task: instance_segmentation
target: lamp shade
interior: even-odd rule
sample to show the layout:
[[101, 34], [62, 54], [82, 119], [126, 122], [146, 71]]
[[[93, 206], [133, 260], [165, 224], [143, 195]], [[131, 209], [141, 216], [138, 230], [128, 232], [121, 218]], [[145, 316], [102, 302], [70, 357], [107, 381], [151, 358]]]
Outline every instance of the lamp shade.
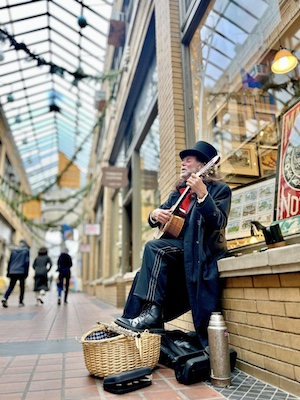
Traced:
[[272, 72], [276, 74], [282, 74], [287, 73], [291, 71], [297, 66], [298, 62], [298, 60], [296, 56], [295, 56], [289, 51], [285, 49], [280, 49], [276, 54], [271, 67]]

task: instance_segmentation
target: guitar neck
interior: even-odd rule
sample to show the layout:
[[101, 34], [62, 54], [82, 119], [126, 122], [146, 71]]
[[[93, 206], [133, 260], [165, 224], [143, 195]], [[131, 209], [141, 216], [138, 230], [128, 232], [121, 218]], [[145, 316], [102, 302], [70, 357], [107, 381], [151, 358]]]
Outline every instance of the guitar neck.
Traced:
[[[217, 164], [219, 160], [219, 156], [218, 155], [214, 157], [209, 161], [209, 162], [202, 167], [200, 171], [196, 172], [196, 175], [199, 177], [203, 175], [213, 166]], [[187, 196], [191, 188], [189, 187], [191, 186], [186, 186], [185, 190], [184, 191], [178, 199], [176, 203], [174, 204], [172, 214], [175, 214], [178, 210], [180, 206], [184, 200]]]

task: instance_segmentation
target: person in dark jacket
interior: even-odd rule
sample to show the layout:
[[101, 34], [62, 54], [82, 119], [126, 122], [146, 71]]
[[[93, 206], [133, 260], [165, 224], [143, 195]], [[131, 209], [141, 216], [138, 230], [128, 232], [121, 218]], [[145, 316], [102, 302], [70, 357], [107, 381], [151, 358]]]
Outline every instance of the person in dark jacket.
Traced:
[[18, 280], [20, 285], [19, 305], [20, 307], [24, 306], [25, 281], [28, 275], [29, 263], [29, 257], [30, 259], [29, 251], [29, 247], [26, 241], [22, 239], [19, 243], [19, 246], [12, 250], [8, 264], [8, 268], [7, 275], [10, 279], [9, 286], [2, 300], [2, 304], [4, 308], [8, 307], [7, 301]]
[[[225, 233], [231, 202], [231, 191], [228, 185], [219, 178], [213, 166], [219, 159], [216, 149], [207, 142], [199, 141], [194, 147], [180, 152], [182, 162], [180, 180], [165, 203], [150, 213], [148, 220], [150, 226], [157, 229], [159, 238], [147, 242], [145, 246], [141, 268], [136, 275], [126, 302], [123, 315], [114, 322], [123, 327], [137, 331], [162, 329], [165, 322], [175, 318], [191, 309], [194, 324], [199, 340], [203, 347], [207, 346], [207, 328], [210, 316], [213, 311], [220, 311], [220, 300], [221, 290], [217, 262], [221, 258], [227, 255], [227, 246]], [[178, 211], [174, 211], [175, 205]]]
[[71, 273], [70, 269], [73, 265], [71, 256], [68, 254], [68, 250], [66, 247], [63, 252], [60, 255], [57, 262], [59, 275], [58, 278], [57, 286], [58, 290], [58, 305], [62, 304], [61, 303], [61, 294], [64, 288], [64, 301], [65, 305], [67, 303], [67, 299], [69, 288]]
[[52, 260], [48, 255], [48, 251], [46, 247], [39, 248], [38, 254], [33, 263], [33, 269], [35, 270], [34, 283], [34, 290], [36, 297], [37, 305], [44, 303], [42, 298], [49, 289], [48, 284], [48, 273], [52, 266]]

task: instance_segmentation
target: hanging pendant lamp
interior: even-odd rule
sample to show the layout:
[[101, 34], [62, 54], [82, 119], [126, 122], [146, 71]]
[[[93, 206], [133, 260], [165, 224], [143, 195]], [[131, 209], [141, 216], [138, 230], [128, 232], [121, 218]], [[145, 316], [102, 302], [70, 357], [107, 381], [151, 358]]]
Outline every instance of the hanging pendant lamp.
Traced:
[[291, 71], [297, 66], [298, 62], [298, 58], [289, 51], [288, 50], [281, 47], [279, 51], [276, 54], [272, 63], [271, 68], [272, 72], [276, 74], [283, 74], [287, 73]]

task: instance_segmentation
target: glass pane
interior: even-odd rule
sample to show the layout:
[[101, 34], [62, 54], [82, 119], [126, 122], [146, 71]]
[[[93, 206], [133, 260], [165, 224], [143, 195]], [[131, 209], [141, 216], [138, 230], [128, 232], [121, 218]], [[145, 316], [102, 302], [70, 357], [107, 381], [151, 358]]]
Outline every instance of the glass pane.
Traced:
[[[277, 165], [279, 161], [279, 146], [284, 131], [281, 126], [283, 117], [291, 107], [299, 101], [300, 94], [298, 82], [299, 66], [289, 72], [282, 74], [274, 74], [271, 69], [274, 57], [280, 46], [292, 50], [298, 56], [300, 47], [299, 8], [284, 0], [280, 13], [277, 0], [268, 1], [258, 0], [252, 2], [227, 0], [223, 1], [210, 2], [208, 12], [196, 31], [190, 43], [190, 52], [193, 87], [195, 127], [195, 141], [201, 139], [209, 141], [215, 145], [221, 156], [220, 172], [222, 176], [232, 188], [234, 197], [227, 230], [227, 238], [232, 246], [241, 245], [249, 243], [252, 239], [250, 235], [251, 220], [256, 219], [266, 226], [274, 220], [275, 198], [275, 180]], [[300, 142], [296, 140], [294, 145], [286, 145], [287, 159], [295, 154]], [[287, 120], [292, 127], [294, 121], [291, 113]], [[300, 178], [296, 184], [300, 191]]]
[[140, 149], [139, 155], [140, 153], [141, 183], [141, 210], [142, 232], [142, 245], [153, 237], [153, 232], [148, 223], [148, 216], [151, 211], [159, 206], [160, 204], [159, 174], [160, 158], [159, 135], [159, 121], [158, 116], [154, 121]]

